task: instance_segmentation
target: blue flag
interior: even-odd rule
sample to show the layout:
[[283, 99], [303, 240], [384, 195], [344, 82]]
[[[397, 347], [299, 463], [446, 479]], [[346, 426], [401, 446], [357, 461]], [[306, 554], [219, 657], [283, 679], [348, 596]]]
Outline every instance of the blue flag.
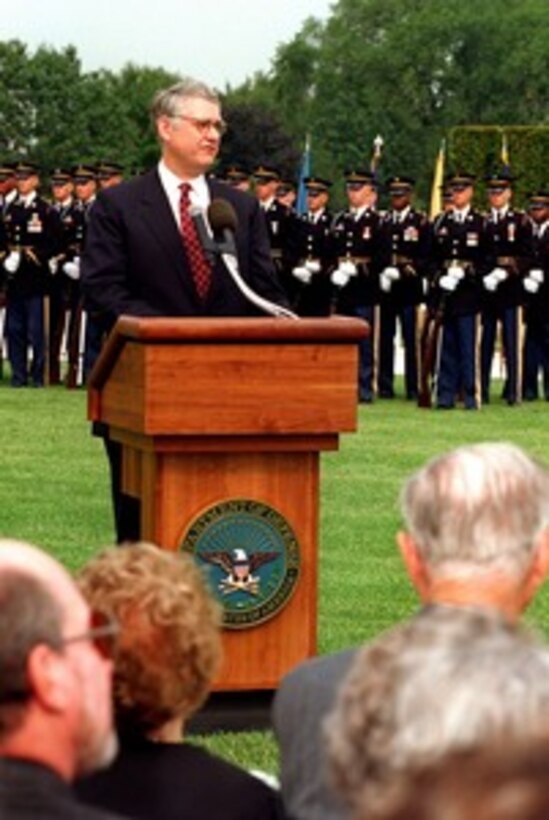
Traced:
[[299, 215], [305, 214], [307, 211], [307, 193], [304, 180], [311, 175], [311, 161], [310, 138], [307, 134], [305, 145], [305, 148], [302, 157], [298, 183], [298, 190], [296, 204], [296, 210]]

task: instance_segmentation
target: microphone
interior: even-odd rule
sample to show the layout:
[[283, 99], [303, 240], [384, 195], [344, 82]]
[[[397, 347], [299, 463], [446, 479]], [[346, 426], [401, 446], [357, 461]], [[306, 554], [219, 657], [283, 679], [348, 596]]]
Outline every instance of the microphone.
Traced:
[[218, 246], [213, 237], [206, 221], [205, 211], [196, 205], [190, 207], [189, 212], [194, 224], [203, 250], [207, 260], [211, 267], [213, 267], [217, 255], [219, 251]]
[[207, 215], [214, 237], [221, 239], [214, 243], [233, 281], [244, 296], [254, 305], [270, 315], [283, 318], [299, 319], [298, 315], [287, 309], [257, 294], [244, 280], [240, 274], [235, 239], [235, 233], [238, 223], [237, 215], [232, 205], [224, 199], [213, 199], [208, 209]]

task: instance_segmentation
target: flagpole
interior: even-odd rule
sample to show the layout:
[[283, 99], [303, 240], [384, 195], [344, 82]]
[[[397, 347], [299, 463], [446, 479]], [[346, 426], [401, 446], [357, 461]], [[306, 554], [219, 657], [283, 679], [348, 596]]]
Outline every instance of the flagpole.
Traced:
[[430, 202], [430, 209], [429, 214], [432, 221], [442, 210], [442, 189], [444, 177], [445, 155], [445, 139], [442, 139], [435, 162]]

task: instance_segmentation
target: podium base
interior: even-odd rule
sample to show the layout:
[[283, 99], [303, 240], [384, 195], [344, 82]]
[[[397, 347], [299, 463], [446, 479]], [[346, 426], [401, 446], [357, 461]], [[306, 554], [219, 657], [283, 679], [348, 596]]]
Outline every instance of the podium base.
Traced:
[[217, 732], [229, 732], [258, 731], [271, 729], [270, 713], [274, 690], [231, 691], [213, 692], [199, 712], [195, 714], [186, 727], [186, 734], [209, 734]]

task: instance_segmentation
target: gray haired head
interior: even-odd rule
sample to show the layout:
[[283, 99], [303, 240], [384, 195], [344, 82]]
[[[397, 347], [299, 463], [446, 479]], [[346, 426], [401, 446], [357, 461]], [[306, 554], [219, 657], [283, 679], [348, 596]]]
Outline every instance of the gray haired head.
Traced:
[[549, 526], [549, 471], [518, 447], [507, 443], [483, 443], [462, 447], [432, 460], [407, 481], [401, 493], [401, 507], [406, 527], [413, 537], [423, 558], [433, 567], [449, 562], [484, 565], [500, 564], [518, 571], [524, 570], [530, 563], [537, 536]]
[[472, 610], [435, 607], [425, 611], [401, 630], [395, 630], [392, 642], [381, 639], [378, 643], [361, 651], [340, 691], [335, 709], [327, 720], [328, 753], [336, 786], [351, 806], [358, 803], [361, 793], [367, 790], [373, 804], [381, 804], [400, 776], [413, 769], [433, 763], [448, 752], [472, 750], [486, 741], [496, 743], [505, 738], [549, 737], [549, 651], [519, 629], [494, 616]]
[[184, 102], [188, 99], [200, 98], [218, 105], [220, 104], [219, 96], [216, 91], [211, 88], [205, 83], [190, 77], [186, 77], [168, 88], [157, 91], [153, 99], [151, 106], [151, 116], [154, 124], [161, 116], [170, 117], [175, 116], [181, 112]]

